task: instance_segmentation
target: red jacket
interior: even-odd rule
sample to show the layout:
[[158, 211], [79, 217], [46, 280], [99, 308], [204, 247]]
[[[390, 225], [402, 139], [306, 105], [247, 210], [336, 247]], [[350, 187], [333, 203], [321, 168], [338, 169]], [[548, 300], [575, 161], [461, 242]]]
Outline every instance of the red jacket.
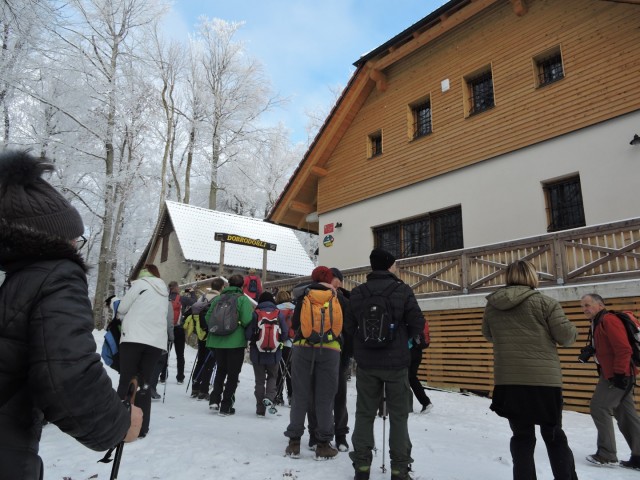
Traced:
[[604, 310], [596, 319], [596, 326], [593, 333], [593, 342], [596, 352], [596, 357], [601, 369], [602, 376], [607, 379], [614, 377], [614, 374], [623, 374], [626, 376], [636, 375], [636, 370], [633, 365], [633, 372], [631, 359], [632, 351], [623, 322], [615, 315]]

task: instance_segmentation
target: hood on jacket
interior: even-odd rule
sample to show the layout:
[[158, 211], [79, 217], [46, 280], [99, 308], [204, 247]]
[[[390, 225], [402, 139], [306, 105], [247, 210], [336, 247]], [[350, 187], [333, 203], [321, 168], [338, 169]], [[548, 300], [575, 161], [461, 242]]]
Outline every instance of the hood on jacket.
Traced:
[[139, 279], [139, 281], [144, 282], [148, 284], [158, 293], [162, 296], [168, 297], [168, 293], [166, 284], [163, 280], [157, 277], [144, 277]]
[[257, 303], [256, 309], [276, 309], [277, 307], [275, 303], [270, 301], [265, 301], [258, 304]]
[[501, 311], [510, 310], [516, 307], [532, 295], [540, 294], [538, 291], [527, 286], [516, 285], [514, 286], [507, 286], [500, 289], [486, 297], [489, 304]]

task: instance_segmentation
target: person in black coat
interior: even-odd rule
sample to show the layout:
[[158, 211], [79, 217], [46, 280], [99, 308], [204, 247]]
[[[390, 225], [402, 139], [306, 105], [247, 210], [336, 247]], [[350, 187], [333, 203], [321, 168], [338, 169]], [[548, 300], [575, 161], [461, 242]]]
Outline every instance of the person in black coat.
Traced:
[[48, 421], [86, 446], [97, 451], [109, 450], [123, 440], [131, 441], [138, 437], [143, 413], [136, 407], [131, 407], [131, 413], [118, 397], [100, 359], [92, 333], [94, 328], [84, 263], [78, 251], [84, 228], [80, 215], [62, 195], [41, 177], [42, 173], [54, 170], [53, 166], [24, 152], [6, 152], [0, 155], [0, 325], [0, 460], [0, 480], [43, 479], [43, 465], [38, 453], [43, 421]]
[[[367, 275], [367, 282], [351, 290], [349, 310], [345, 320], [344, 330], [353, 339], [354, 357], [357, 364], [356, 383], [357, 396], [355, 425], [352, 437], [353, 451], [349, 454], [354, 466], [356, 480], [369, 480], [372, 457], [372, 448], [375, 444], [373, 434], [373, 426], [380, 401], [384, 396], [391, 424], [389, 442], [391, 473], [391, 480], [405, 480], [409, 478], [409, 465], [414, 461], [411, 457], [411, 444], [408, 431], [408, 415], [411, 409], [412, 392], [409, 385], [408, 370], [410, 364], [409, 339], [416, 337], [423, 331], [425, 320], [411, 288], [395, 275], [395, 259], [392, 254], [376, 247], [370, 254], [372, 272]], [[365, 344], [359, 321], [365, 314], [365, 302], [370, 293], [386, 297], [387, 311], [391, 319], [395, 334], [389, 343], [384, 342], [376, 349]]]

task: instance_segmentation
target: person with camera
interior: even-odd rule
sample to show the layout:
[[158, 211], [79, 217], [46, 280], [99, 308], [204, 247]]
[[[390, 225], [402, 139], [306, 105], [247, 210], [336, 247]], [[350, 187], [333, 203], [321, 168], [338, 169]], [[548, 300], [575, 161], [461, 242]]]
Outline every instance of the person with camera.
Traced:
[[622, 467], [640, 470], [640, 419], [635, 409], [633, 390], [637, 370], [631, 359], [632, 349], [623, 322], [614, 314], [607, 311], [602, 296], [591, 293], [583, 296], [581, 300], [582, 310], [591, 323], [591, 343], [582, 349], [579, 360], [585, 364], [592, 355], [598, 367], [599, 379], [590, 403], [590, 413], [597, 430], [597, 452], [585, 458], [596, 466], [612, 466], [618, 464], [614, 429], [612, 417], [615, 417], [619, 428], [631, 450], [630, 460], [619, 462]]
[[485, 338], [494, 345], [494, 387], [491, 408], [495, 413], [507, 419], [513, 434], [510, 441], [514, 480], [528, 480], [537, 478], [534, 457], [536, 439], [535, 426], [539, 424], [542, 437], [545, 443], [554, 480], [577, 480], [574, 458], [562, 426], [562, 374], [557, 345], [568, 346], [574, 343], [577, 337], [577, 328], [567, 319], [558, 301], [537, 291], [538, 277], [535, 266], [529, 261], [519, 260], [506, 267], [506, 285], [488, 296], [482, 326], [482, 332]]

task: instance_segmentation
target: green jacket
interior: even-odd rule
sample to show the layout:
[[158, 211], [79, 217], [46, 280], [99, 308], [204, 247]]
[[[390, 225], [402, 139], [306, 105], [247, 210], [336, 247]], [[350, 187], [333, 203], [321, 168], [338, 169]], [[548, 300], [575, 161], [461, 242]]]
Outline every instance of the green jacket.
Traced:
[[562, 387], [562, 372], [556, 345], [568, 346], [575, 342], [577, 335], [576, 327], [567, 318], [558, 302], [534, 289], [524, 286], [508, 286], [500, 289], [488, 296], [482, 326], [483, 335], [488, 341], [493, 343], [494, 353], [494, 376], [496, 385], [525, 385]]
[[238, 294], [237, 306], [239, 326], [234, 332], [226, 336], [219, 336], [208, 334], [205, 347], [217, 349], [246, 348], [247, 344], [245, 337], [245, 328], [251, 323], [254, 310], [254, 305], [249, 298], [244, 295], [241, 288], [237, 287], [228, 287], [222, 290], [221, 295], [214, 298], [205, 317], [208, 326], [209, 325], [210, 315], [222, 295], [229, 293]]

